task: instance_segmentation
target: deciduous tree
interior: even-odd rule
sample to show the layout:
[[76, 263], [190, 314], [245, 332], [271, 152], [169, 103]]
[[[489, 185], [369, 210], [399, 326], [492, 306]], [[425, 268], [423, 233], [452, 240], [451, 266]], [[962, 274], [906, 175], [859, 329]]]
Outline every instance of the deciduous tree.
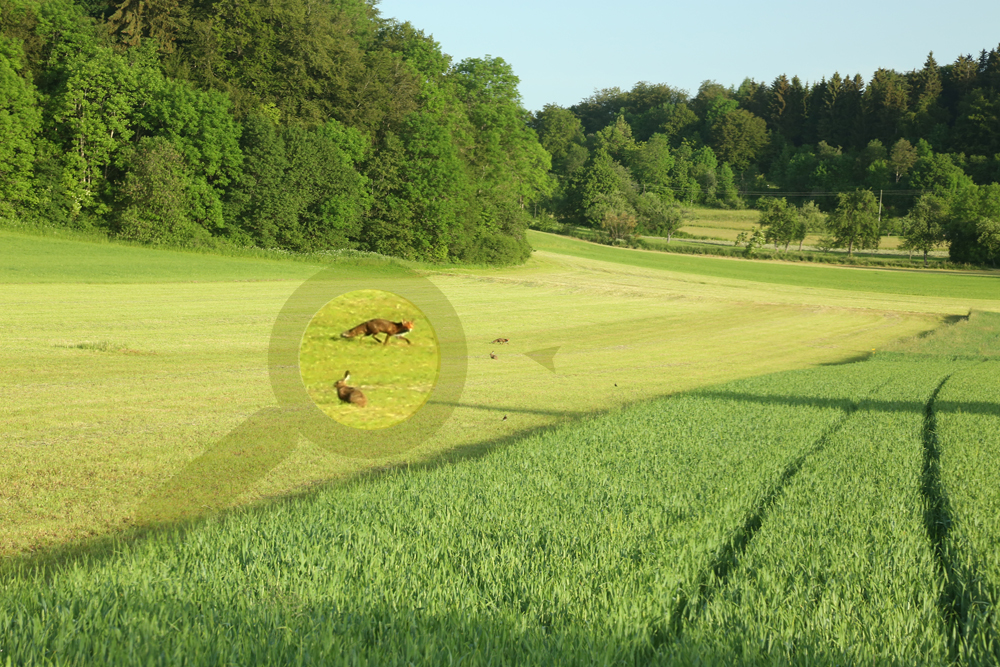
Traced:
[[873, 193], [867, 189], [838, 194], [838, 208], [828, 219], [828, 229], [833, 238], [834, 247], [846, 247], [850, 257], [856, 245], [861, 248], [877, 248], [880, 240], [880, 232], [878, 218], [878, 203]]
[[115, 53], [107, 48], [93, 47], [69, 59], [65, 66], [66, 78], [59, 95], [53, 101], [52, 119], [58, 126], [65, 150], [66, 177], [73, 185], [76, 212], [100, 204], [98, 197], [106, 183], [106, 175], [114, 160], [116, 152], [126, 145], [134, 133], [134, 111], [138, 96], [140, 67], [132, 67], [126, 57]]
[[0, 213], [7, 212], [3, 208], [22, 205], [30, 199], [36, 138], [41, 129], [41, 111], [38, 105], [38, 97], [34, 85], [19, 74], [23, 68], [21, 47], [0, 35]]
[[894, 172], [895, 182], [899, 182], [901, 178], [905, 177], [916, 162], [918, 158], [916, 150], [908, 140], [901, 138], [893, 144], [889, 157], [889, 164]]
[[641, 191], [654, 190], [665, 193], [670, 191], [671, 183], [671, 173], [675, 163], [673, 153], [670, 148], [669, 139], [663, 134], [654, 134], [648, 141], [635, 147], [629, 157], [628, 167], [635, 178]]
[[711, 145], [717, 156], [738, 171], [745, 170], [768, 143], [768, 132], [764, 120], [742, 109], [737, 109], [723, 115], [711, 126], [710, 135]]
[[904, 222], [903, 238], [904, 242], [901, 247], [908, 250], [915, 250], [923, 253], [924, 267], [928, 265], [928, 253], [944, 243], [949, 212], [947, 202], [939, 197], [932, 194], [924, 194], [917, 200]]
[[553, 104], [546, 104], [542, 110], [534, 115], [531, 121], [531, 125], [536, 132], [542, 147], [548, 151], [552, 158], [553, 170], [566, 175], [572, 149], [582, 145], [585, 140], [581, 122], [570, 110]]
[[666, 197], [654, 192], [646, 192], [639, 197], [637, 207], [639, 223], [644, 233], [655, 236], [666, 237], [668, 243], [670, 243], [672, 236], [682, 225], [682, 217], [680, 208], [672, 201], [672, 197]]
[[765, 197], [760, 200], [758, 207], [761, 211], [758, 223], [765, 232], [765, 242], [774, 243], [776, 249], [782, 243], [786, 250], [791, 241], [795, 240], [796, 232], [797, 215], [794, 207], [789, 205], [785, 198]]

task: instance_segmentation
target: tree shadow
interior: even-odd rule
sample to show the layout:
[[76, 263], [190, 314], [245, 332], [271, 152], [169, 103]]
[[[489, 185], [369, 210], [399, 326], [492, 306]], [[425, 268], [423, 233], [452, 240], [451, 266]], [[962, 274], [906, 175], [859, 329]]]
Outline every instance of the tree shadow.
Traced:
[[303, 488], [243, 506], [231, 507], [226, 504], [249, 489], [292, 453], [299, 441], [294, 416], [277, 406], [260, 410], [211, 446], [142, 502], [132, 525], [116, 533], [89, 538], [0, 559], [0, 581], [10, 577], [32, 577], [47, 580], [61, 571], [83, 562], [91, 564], [113, 558], [119, 550], [170, 533], [179, 539], [211, 520], [261, 511], [297, 502], [329, 486], [351, 487], [400, 470], [431, 470], [465, 460], [476, 459], [527, 438], [557, 430], [576, 417], [593, 416], [597, 413], [551, 413], [570, 415], [556, 423], [518, 430], [502, 436], [453, 447], [418, 462], [400, 462], [369, 468], [345, 478], [317, 482]]
[[439, 404], [449, 405], [454, 407], [488, 411], [497, 413], [512, 414], [528, 414], [550, 416], [572, 419], [595, 415], [600, 412], [553, 410], [549, 410], [528, 408], [507, 406], [498, 406], [457, 402], [436, 402]]
[[[784, 395], [757, 395], [745, 392], [701, 390], [695, 393], [700, 396], [772, 406], [781, 405], [794, 407], [845, 408], [852, 403], [851, 399], [846, 399]], [[935, 413], [946, 413], [1000, 416], [1000, 403], [980, 401], [961, 402], [957, 401], [936, 401], [934, 405]], [[859, 403], [859, 409], [892, 413], [905, 412], [913, 412], [923, 414], [926, 408], [926, 403], [918, 401], [891, 401], [872, 399], [862, 399]]]
[[[465, 460], [477, 459], [527, 438], [564, 428], [569, 423], [614, 413], [651, 400], [670, 400], [672, 395], [655, 398], [634, 399], [617, 406], [591, 412], [492, 406], [454, 402], [453, 406], [510, 414], [532, 414], [559, 418], [555, 423], [516, 430], [501, 436], [460, 445], [437, 453], [419, 462], [390, 463], [356, 473], [345, 479], [328, 480], [243, 507], [228, 507], [231, 501], [250, 488], [290, 455], [298, 443], [296, 416], [287, 410], [275, 407], [261, 409], [218, 441], [142, 502], [132, 526], [120, 532], [3, 559], [0, 563], [0, 578], [16, 572], [46, 577], [81, 560], [99, 560], [111, 556], [120, 548], [173, 530], [180, 536], [211, 518], [269, 509], [284, 502], [295, 502], [331, 485], [348, 487], [397, 470], [430, 470]], [[857, 404], [853, 399], [761, 394], [735, 391], [703, 389], [682, 394], [731, 401], [740, 401], [770, 406], [811, 407], [849, 411], [856, 405], [861, 409], [889, 412], [924, 412], [926, 404], [916, 401], [883, 401], [866, 399]], [[944, 413], [1000, 416], [1000, 403], [936, 401], [935, 412]]]

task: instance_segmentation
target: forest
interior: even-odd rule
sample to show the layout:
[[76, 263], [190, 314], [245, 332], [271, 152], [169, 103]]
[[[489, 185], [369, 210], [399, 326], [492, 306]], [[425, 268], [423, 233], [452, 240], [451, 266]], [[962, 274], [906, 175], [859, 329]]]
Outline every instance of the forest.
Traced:
[[350, 247], [410, 259], [500, 264], [522, 262], [531, 251], [526, 241], [527, 205], [549, 186], [549, 158], [529, 126], [517, 92], [518, 79], [501, 58], [484, 57], [453, 63], [436, 42], [409, 24], [381, 17], [373, 4], [356, 0], [261, 2], [241, 0], [129, 0], [116, 5], [55, 0], [0, 0], [0, 215], [105, 232], [114, 237], [152, 244], [193, 245], [228, 244], [306, 252]]
[[266, 4], [244, 0], [0, 0], [0, 218], [95, 231], [138, 243], [189, 246], [233, 245], [311, 252], [348, 248], [425, 261], [503, 264], [523, 262], [531, 251], [524, 232], [532, 222], [549, 221], [606, 229], [613, 239], [640, 233], [670, 236], [678, 227], [682, 206], [759, 207], [768, 241], [790, 243], [825, 213], [831, 242], [845, 248], [870, 247], [886, 232], [905, 236], [911, 250], [948, 247], [953, 262], [995, 266], [1000, 252], [1000, 47], [939, 66], [931, 53], [922, 67], [903, 73], [879, 68], [869, 80], [837, 73], [814, 84], [783, 75], [768, 84], [747, 79], [736, 88], [705, 81], [694, 96], [663, 83], [600, 90], [569, 109], [552, 104], [532, 113], [523, 108], [514, 71], [500, 56], [453, 61], [433, 38], [408, 22], [382, 16], [375, 0], [290, 0]]
[[953, 262], [993, 266], [1000, 258], [1000, 76], [1000, 47], [941, 67], [930, 53], [922, 67], [903, 74], [880, 68], [867, 83], [860, 75], [845, 77], [837, 73], [811, 85], [782, 74], [769, 84], [746, 79], [736, 88], [705, 81], [694, 96], [665, 84], [638, 83], [630, 90], [604, 89], [568, 109], [551, 104], [532, 116], [531, 123], [552, 159], [554, 187], [542, 206], [566, 221], [607, 230], [613, 240], [632, 231], [667, 236], [680, 225], [680, 206], [693, 205], [761, 209], [762, 237], [783, 244], [804, 238], [807, 231], [826, 232], [833, 248], [877, 247], [880, 235], [893, 234], [906, 238], [903, 247], [923, 252], [947, 245]]

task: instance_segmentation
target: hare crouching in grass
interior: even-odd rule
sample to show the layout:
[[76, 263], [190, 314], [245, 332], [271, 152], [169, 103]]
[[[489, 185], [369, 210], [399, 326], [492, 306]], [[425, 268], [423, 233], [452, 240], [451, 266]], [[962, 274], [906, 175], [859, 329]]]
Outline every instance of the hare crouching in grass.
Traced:
[[354, 404], [360, 407], [366, 407], [367, 403], [367, 399], [360, 389], [346, 385], [351, 376], [347, 370], [343, 378], [335, 383], [339, 399], [343, 402]]

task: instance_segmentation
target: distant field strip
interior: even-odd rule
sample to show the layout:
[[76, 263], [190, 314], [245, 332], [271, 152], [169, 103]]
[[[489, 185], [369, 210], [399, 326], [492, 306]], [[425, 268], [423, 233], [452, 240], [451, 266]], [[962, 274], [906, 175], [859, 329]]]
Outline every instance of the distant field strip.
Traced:
[[187, 282], [211, 281], [304, 280], [318, 271], [318, 265], [301, 262], [260, 258], [230, 257], [210, 254], [131, 246], [114, 243], [99, 243], [49, 237], [34, 237], [0, 230], [0, 284], [80, 282], [88, 283]]
[[[945, 573], [938, 568], [925, 517], [929, 405], [944, 410], [951, 376], [979, 397], [976, 359], [892, 353], [869, 361], [751, 378], [634, 406], [526, 438], [479, 459], [424, 471], [403, 471], [212, 520], [185, 532], [166, 531], [117, 547], [113, 555], [81, 558], [47, 578], [29, 569], [0, 582], [0, 649], [17, 664], [217, 664], [392, 664], [460, 662], [464, 664], [748, 664], [990, 664], [985, 647], [950, 639]], [[987, 531], [953, 532], [952, 559], [977, 556], [983, 591], [997, 585], [996, 554], [974, 552], [996, 538], [995, 505], [961, 501], [951, 490], [955, 523], [985, 523]], [[995, 397], [977, 398], [975, 415], [993, 415]], [[996, 617], [984, 612], [976, 621], [992, 633]]]
[[588, 259], [607, 261], [630, 266], [765, 283], [795, 285], [801, 288], [821, 288], [876, 293], [946, 297], [964, 301], [974, 300], [995, 301], [1000, 293], [1000, 273], [987, 275], [960, 275], [929, 272], [864, 269], [753, 261], [707, 257], [699, 257], [650, 251], [646, 252], [603, 246], [578, 240], [533, 231], [528, 234], [533, 247], [540, 250]]

